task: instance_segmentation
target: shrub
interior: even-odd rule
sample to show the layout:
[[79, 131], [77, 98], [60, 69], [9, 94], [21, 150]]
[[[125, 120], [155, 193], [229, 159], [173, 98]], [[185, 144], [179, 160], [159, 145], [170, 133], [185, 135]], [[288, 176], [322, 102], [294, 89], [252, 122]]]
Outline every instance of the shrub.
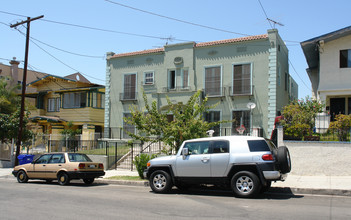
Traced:
[[134, 160], [133, 162], [136, 167], [137, 171], [139, 175], [139, 177], [143, 179], [143, 172], [147, 167], [147, 162], [152, 159], [157, 157], [157, 155], [156, 154], [152, 154], [151, 156], [148, 154], [140, 154], [139, 156], [135, 156]]
[[284, 128], [284, 135], [294, 138], [301, 138], [301, 139], [305, 136], [309, 136], [312, 134], [313, 128], [315, 124], [315, 120], [317, 113], [322, 112], [324, 105], [319, 103], [319, 102], [308, 97], [306, 97], [306, 100], [302, 99], [300, 100], [296, 100], [292, 101], [289, 105], [285, 106], [282, 113], [284, 119], [280, 121]]
[[337, 135], [339, 139], [339, 141], [347, 141], [347, 135], [349, 130], [351, 126], [351, 115], [346, 115], [340, 114], [335, 116], [335, 121], [331, 122], [329, 126], [329, 129], [332, 130], [337, 131]]

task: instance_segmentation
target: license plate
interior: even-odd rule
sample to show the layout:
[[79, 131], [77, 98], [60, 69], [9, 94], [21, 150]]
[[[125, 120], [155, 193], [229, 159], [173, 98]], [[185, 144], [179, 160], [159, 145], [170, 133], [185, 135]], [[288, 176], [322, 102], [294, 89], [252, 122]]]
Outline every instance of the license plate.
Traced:
[[89, 168], [95, 168], [95, 165], [89, 165]]

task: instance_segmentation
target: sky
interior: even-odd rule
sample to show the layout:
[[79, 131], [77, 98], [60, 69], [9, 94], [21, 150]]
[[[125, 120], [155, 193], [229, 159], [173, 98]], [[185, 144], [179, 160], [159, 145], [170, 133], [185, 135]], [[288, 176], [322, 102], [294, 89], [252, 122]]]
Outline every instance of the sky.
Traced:
[[[347, 17], [351, 8], [351, 0], [295, 0], [291, 1], [281, 0], [219, 0], [215, 1], [205, 0], [179, 0], [175, 1], [157, 0], [64, 0], [57, 1], [38, 0], [3, 0], [0, 9], [0, 62], [9, 66], [9, 62], [14, 56], [18, 61], [24, 61], [25, 51], [25, 41], [26, 25], [21, 25], [14, 29], [9, 26], [25, 20], [29, 17], [34, 18], [44, 14], [44, 18], [36, 20], [30, 23], [30, 33], [31, 39], [29, 47], [28, 69], [51, 74], [63, 77], [78, 72], [82, 74], [93, 83], [105, 85], [106, 65], [106, 52], [122, 53], [162, 47], [167, 43], [172, 44], [192, 41], [203, 42], [266, 34], [268, 29], [276, 28], [288, 47], [290, 64], [289, 69], [290, 74], [299, 85], [299, 98], [304, 98], [311, 95], [311, 85], [306, 71], [307, 65], [300, 43], [310, 39], [351, 25]], [[283, 25], [270, 23], [267, 18], [275, 21]], [[23, 62], [19, 65], [23, 69]]]

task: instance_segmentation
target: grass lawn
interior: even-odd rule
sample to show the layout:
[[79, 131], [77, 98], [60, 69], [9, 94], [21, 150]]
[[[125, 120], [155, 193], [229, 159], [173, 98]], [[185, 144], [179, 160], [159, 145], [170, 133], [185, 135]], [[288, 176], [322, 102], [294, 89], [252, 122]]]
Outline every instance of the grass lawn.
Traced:
[[[106, 148], [101, 148], [97, 149], [85, 150], [78, 151], [81, 153], [83, 153], [93, 155], [106, 155]], [[118, 146], [117, 151], [117, 155], [124, 155], [130, 151], [130, 147], [126, 145], [121, 145], [123, 146]], [[115, 146], [111, 146], [109, 147], [108, 148], [108, 155], [115, 155], [115, 150], [116, 150]]]

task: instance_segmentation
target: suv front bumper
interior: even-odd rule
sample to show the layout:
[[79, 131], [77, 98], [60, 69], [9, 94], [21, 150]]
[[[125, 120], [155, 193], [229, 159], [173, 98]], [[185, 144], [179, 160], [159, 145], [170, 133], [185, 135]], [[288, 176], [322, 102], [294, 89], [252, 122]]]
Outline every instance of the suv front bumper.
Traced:
[[148, 169], [146, 169], [143, 171], [143, 175], [144, 179], [147, 179], [148, 171]]

